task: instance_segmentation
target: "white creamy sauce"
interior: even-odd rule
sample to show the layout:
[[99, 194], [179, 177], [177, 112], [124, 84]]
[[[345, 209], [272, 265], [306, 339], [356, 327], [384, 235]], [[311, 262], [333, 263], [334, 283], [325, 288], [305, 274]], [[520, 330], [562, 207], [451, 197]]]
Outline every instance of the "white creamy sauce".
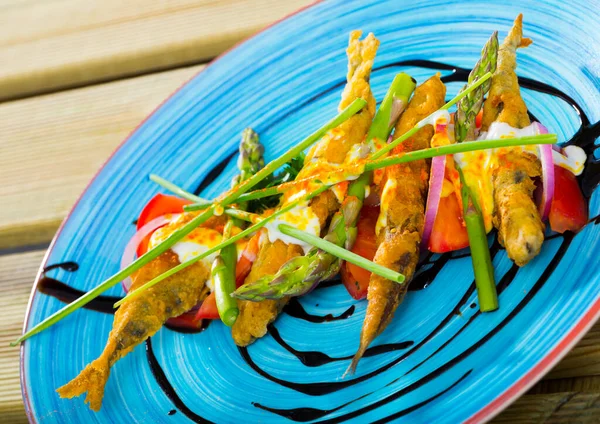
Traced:
[[[583, 149], [577, 146], [568, 146], [563, 149], [563, 155], [560, 151], [552, 150], [554, 164], [569, 170], [575, 175], [580, 175], [583, 171], [587, 157]], [[493, 122], [490, 126], [488, 131], [480, 134], [477, 140], [488, 140], [504, 138], [512, 138], [538, 135], [536, 126], [533, 124], [521, 129], [515, 128], [505, 123]], [[540, 159], [540, 152], [538, 146], [533, 145], [531, 146], [512, 147], [509, 149], [519, 149], [535, 155]], [[485, 151], [485, 155], [490, 155], [490, 151]]]
[[369, 146], [364, 143], [359, 143], [352, 146], [346, 157], [344, 162], [347, 164], [355, 163], [356, 162], [367, 157], [370, 152]]
[[[186, 236], [181, 240], [173, 245], [171, 249], [178, 257], [180, 264], [200, 255], [222, 242], [222, 234], [212, 228], [199, 227]], [[168, 225], [155, 230], [150, 239], [149, 248], [151, 249], [164, 240], [171, 234], [172, 230]], [[217, 251], [202, 259], [203, 263], [209, 268], [217, 254]], [[176, 218], [173, 222], [177, 222]]]
[[379, 235], [380, 231], [388, 225], [387, 218], [389, 207], [390, 202], [394, 195], [397, 187], [397, 180], [390, 177], [386, 182], [383, 189], [381, 197], [380, 212], [376, 225], [376, 234]]
[[444, 123], [450, 123], [450, 113], [446, 110], [439, 110], [422, 120], [417, 124], [418, 128], [422, 128], [427, 125], [435, 126], [439, 119]]
[[[177, 254], [181, 263], [185, 262], [199, 256], [209, 250], [211, 248], [209, 246], [193, 241], [180, 241], [172, 246], [171, 249], [175, 254]], [[202, 259], [202, 260], [207, 266], [211, 266], [212, 263], [218, 254], [218, 252], [214, 252]]]
[[305, 254], [312, 248], [312, 245], [291, 237], [280, 232], [278, 228], [280, 224], [286, 224], [319, 237], [321, 228], [320, 222], [317, 216], [308, 205], [308, 202], [301, 204], [284, 214], [268, 222], [265, 226], [267, 230], [269, 241], [273, 244], [276, 240], [280, 240], [287, 244], [293, 244], [301, 246]]

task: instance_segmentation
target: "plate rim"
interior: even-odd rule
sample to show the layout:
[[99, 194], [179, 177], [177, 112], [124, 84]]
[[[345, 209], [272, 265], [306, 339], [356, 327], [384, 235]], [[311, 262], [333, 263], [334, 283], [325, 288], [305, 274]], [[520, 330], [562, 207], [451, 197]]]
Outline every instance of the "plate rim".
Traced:
[[[514, 402], [536, 383], [542, 379], [585, 335], [594, 324], [600, 320], [600, 295], [595, 300], [581, 316], [541, 359], [532, 365], [530, 369], [509, 387], [499, 394], [488, 403], [465, 420], [464, 424], [472, 424], [486, 422], [492, 419]], [[246, 38], [239, 41], [213, 59], [197, 72], [187, 79], [177, 88], [160, 102], [115, 148], [90, 179], [59, 226], [45, 253], [35, 277], [25, 311], [25, 318], [23, 324], [23, 334], [28, 326], [34, 299], [38, 293], [37, 287], [48, 260], [65, 225], [77, 207], [85, 193], [115, 155], [146, 122], [187, 84], [222, 58], [229, 54], [269, 29], [294, 16], [324, 2], [324, 0], [314, 0], [314, 1], [278, 19]], [[26, 383], [25, 366], [24, 342], [20, 345], [19, 362], [19, 368], [21, 391], [26, 413], [29, 423], [38, 424], [37, 419], [33, 413]]]

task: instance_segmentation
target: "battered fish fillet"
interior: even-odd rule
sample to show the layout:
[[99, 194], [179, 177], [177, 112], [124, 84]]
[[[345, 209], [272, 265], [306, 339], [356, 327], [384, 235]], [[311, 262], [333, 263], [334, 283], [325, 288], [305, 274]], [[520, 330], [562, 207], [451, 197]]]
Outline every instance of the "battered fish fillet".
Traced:
[[[296, 179], [307, 178], [318, 173], [320, 164], [342, 164], [352, 147], [364, 140], [375, 114], [376, 102], [372, 94], [369, 83], [370, 75], [379, 42], [371, 33], [361, 42], [362, 31], [353, 31], [350, 35], [349, 45], [347, 50], [348, 62], [347, 84], [342, 94], [339, 110], [343, 109], [359, 97], [367, 101], [366, 107], [339, 126], [326, 134], [307, 154], [304, 167]], [[232, 329], [232, 335], [235, 343], [240, 346], [245, 346], [266, 334], [268, 325], [274, 321], [289, 299], [256, 301], [237, 300], [240, 313]], [[293, 257], [303, 253], [299, 246], [288, 246], [283, 242], [272, 244], [267, 240], [261, 246], [258, 261], [254, 264], [251, 272], [244, 283], [252, 283], [262, 276], [276, 273], [280, 266]], [[317, 216], [322, 228], [326, 225], [329, 217], [339, 209], [340, 205], [332, 191], [326, 191], [312, 200], [310, 206]]]
[[[187, 312], [207, 296], [209, 291], [205, 284], [210, 275], [209, 268], [199, 261], [145, 291], [137, 297], [122, 304], [116, 311], [113, 326], [102, 354], [85, 368], [77, 377], [56, 391], [64, 398], [72, 398], [87, 393], [85, 401], [94, 412], [100, 410], [105, 388], [110, 372], [110, 368], [121, 358], [130, 352], [136, 346], [156, 333], [169, 318], [175, 317]], [[178, 255], [169, 250], [145, 266], [132, 276], [132, 289], [136, 289], [159, 275], [179, 264]], [[213, 225], [220, 218], [207, 221], [206, 226]], [[186, 222], [193, 217], [191, 213], [188, 219], [180, 220], [179, 224]]]
[[[541, 165], [539, 159], [532, 154], [515, 150], [499, 157], [499, 164], [492, 177], [495, 207], [493, 223], [498, 230], [499, 241], [505, 246], [508, 256], [519, 266], [524, 266], [540, 252], [544, 239], [544, 226], [537, 207], [533, 199], [534, 183], [532, 178], [541, 177]], [[506, 123], [517, 128], [522, 128], [530, 124], [526, 106], [521, 96], [515, 69], [517, 48], [528, 46], [532, 41], [522, 36], [522, 15], [519, 15], [507, 37], [499, 48], [497, 69], [493, 76], [490, 92], [483, 109], [482, 131], [486, 131], [493, 121]]]
[[[373, 274], [370, 280], [367, 297], [368, 305], [361, 333], [359, 348], [352, 361], [347, 373], [353, 373], [359, 361], [370, 344], [388, 325], [405, 294], [409, 283], [415, 271], [419, 257], [420, 243], [424, 225], [424, 214], [429, 178], [429, 163], [423, 160], [386, 168], [382, 185], [380, 222], [384, 224], [378, 231], [377, 238], [378, 248], [374, 258], [374, 262], [401, 273], [407, 278], [405, 284], [399, 284]], [[395, 129], [395, 137], [402, 135], [423, 119], [443, 106], [446, 90], [438, 74], [417, 87], [413, 97], [400, 119]], [[427, 148], [434, 133], [432, 125], [428, 125], [395, 149], [394, 154]]]

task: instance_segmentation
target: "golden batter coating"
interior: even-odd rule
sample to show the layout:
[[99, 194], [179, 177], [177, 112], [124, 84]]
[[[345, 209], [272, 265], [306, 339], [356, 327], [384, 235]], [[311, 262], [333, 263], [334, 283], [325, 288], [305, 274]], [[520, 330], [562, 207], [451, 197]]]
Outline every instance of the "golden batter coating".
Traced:
[[484, 104], [481, 131], [487, 131], [492, 122], [497, 121], [506, 123], [516, 128], [522, 128], [530, 124], [527, 108], [520, 94], [520, 90], [516, 73], [516, 54], [518, 48], [529, 46], [533, 41], [528, 38], [523, 38], [522, 27], [522, 13], [516, 19], [513, 26], [498, 51], [497, 68], [492, 77], [492, 82], [488, 96]]
[[[537, 207], [533, 199], [534, 183], [531, 179], [541, 176], [541, 165], [539, 159], [530, 153], [515, 150], [511, 153], [499, 157], [498, 166], [492, 176], [495, 208], [493, 222], [498, 231], [499, 241], [505, 246], [508, 256], [519, 266], [524, 266], [540, 252], [544, 239], [544, 226]], [[497, 69], [493, 76], [489, 96], [484, 104], [482, 126], [482, 130], [487, 130], [493, 121], [506, 123], [517, 128], [522, 128], [530, 124], [526, 106], [521, 96], [516, 73], [516, 48], [528, 46], [532, 41], [522, 36], [522, 14], [516, 18], [513, 27], [499, 49]]]
[[498, 229], [499, 242], [506, 247], [508, 256], [519, 266], [524, 266], [540, 252], [544, 239], [544, 225], [541, 219], [538, 208], [533, 200], [535, 185], [532, 178], [541, 176], [541, 166], [536, 156], [523, 152], [511, 152], [502, 159], [501, 164], [493, 173], [495, 212], [493, 219], [494, 226]]
[[[113, 326], [102, 354], [92, 362], [74, 379], [57, 390], [61, 397], [68, 398], [79, 396], [87, 392], [86, 401], [92, 410], [97, 411], [101, 408], [105, 385], [108, 379], [111, 367], [121, 358], [130, 352], [136, 346], [156, 333], [169, 318], [181, 315], [193, 307], [209, 293], [204, 284], [210, 274], [207, 267], [199, 261], [150, 288], [137, 297], [122, 304], [115, 314]], [[144, 267], [132, 276], [132, 289], [139, 287], [159, 275], [179, 264], [178, 256], [169, 250]]]
[[[399, 284], [373, 274], [370, 280], [367, 298], [368, 304], [360, 339], [360, 345], [348, 372], [353, 372], [366, 349], [379, 334], [387, 327], [406, 292], [409, 283], [415, 271], [419, 257], [420, 243], [424, 225], [424, 212], [428, 185], [429, 165], [427, 161], [421, 160], [387, 168], [384, 176], [381, 205], [382, 209], [380, 218], [384, 223], [377, 235], [378, 248], [374, 258], [374, 262], [401, 273], [407, 278], [404, 284]], [[405, 133], [421, 120], [437, 110], [443, 105], [446, 90], [438, 74], [417, 87], [413, 97], [396, 126], [395, 135], [397, 137]], [[427, 125], [412, 137], [394, 150], [395, 154], [428, 148], [434, 132], [432, 125]]]
[[[362, 98], [367, 101], [367, 106], [338, 127], [328, 132], [307, 154], [304, 167], [296, 178], [303, 179], [319, 173], [322, 164], [342, 164], [350, 150], [355, 144], [363, 142], [375, 113], [376, 103], [370, 89], [369, 78], [379, 41], [371, 34], [361, 41], [361, 31], [353, 31], [350, 35], [348, 51], [348, 68], [347, 83], [339, 107], [340, 111], [357, 98]], [[238, 300], [240, 313], [232, 329], [232, 335], [237, 345], [245, 346], [266, 333], [267, 325], [274, 321], [283, 307], [287, 303], [287, 299], [256, 302]], [[289, 246], [282, 242], [271, 243], [267, 240], [261, 246], [258, 260], [253, 266], [251, 273], [245, 280], [246, 285], [265, 275], [273, 275], [289, 259], [303, 253], [299, 246]], [[329, 217], [339, 209], [340, 205], [332, 191], [326, 191], [312, 200], [310, 206], [319, 219], [322, 229], [326, 224]]]
[[[366, 107], [323, 137], [307, 154], [306, 163], [322, 161], [339, 164], [343, 162], [352, 146], [362, 142], [371, 124], [376, 108], [376, 102], [370, 88], [369, 79], [379, 42], [371, 32], [362, 42], [360, 38], [362, 31], [352, 31], [347, 51], [348, 63], [347, 84], [342, 94], [342, 98], [338, 109], [341, 111], [359, 97], [367, 101]], [[298, 178], [307, 178], [306, 172], [310, 170], [307, 167], [307, 171], [301, 172]]]
[[[240, 313], [232, 328], [232, 335], [235, 343], [239, 346], [246, 346], [266, 334], [268, 324], [274, 321], [283, 306], [287, 303], [287, 299], [275, 300], [268, 299], [260, 302], [255, 302], [242, 300], [238, 300], [238, 305]], [[302, 247], [295, 245], [289, 245], [277, 239], [274, 243], [265, 242], [259, 252], [258, 257], [244, 283], [250, 283], [257, 280], [266, 274], [275, 274], [283, 264], [292, 258], [303, 254]]]

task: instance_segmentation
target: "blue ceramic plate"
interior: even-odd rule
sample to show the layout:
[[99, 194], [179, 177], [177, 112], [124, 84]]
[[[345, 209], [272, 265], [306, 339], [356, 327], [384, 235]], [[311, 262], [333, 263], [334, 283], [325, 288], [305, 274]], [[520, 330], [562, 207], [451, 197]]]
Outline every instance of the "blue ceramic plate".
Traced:
[[[590, 327], [600, 312], [600, 274], [597, 263], [600, 227], [595, 221], [576, 236], [553, 237], [545, 243], [541, 255], [521, 270], [511, 264], [503, 250], [493, 252], [501, 307], [496, 313], [479, 314], [469, 257], [458, 255], [431, 258], [419, 280], [428, 287], [410, 292], [389, 328], [378, 338], [372, 355], [363, 359], [354, 378], [340, 379], [357, 347], [366, 303], [352, 300], [341, 285], [316, 290], [280, 316], [269, 335], [242, 351], [232, 343], [228, 328], [217, 322], [199, 334], [182, 334], [163, 328], [148, 344], [140, 346], [113, 367], [100, 413], [91, 412], [81, 399], [62, 400], [54, 390], [76, 376], [83, 367], [101, 353], [112, 323], [112, 315], [84, 309], [25, 343], [22, 352], [23, 389], [29, 417], [34, 422], [87, 423], [174, 422], [280, 422], [284, 421], [359, 422], [387, 421], [437, 423], [475, 422], [490, 418], [540, 378]], [[268, 160], [277, 156], [334, 115], [346, 72], [345, 48], [350, 30], [372, 31], [382, 40], [371, 82], [376, 97], [380, 100], [396, 72], [406, 71], [421, 81], [439, 70], [448, 84], [448, 96], [453, 96], [464, 82], [460, 67], [472, 67], [485, 40], [497, 29], [502, 39], [518, 12], [525, 13], [525, 32], [535, 43], [519, 53], [519, 73], [523, 78], [523, 94], [531, 112], [565, 142], [577, 132], [592, 143], [600, 113], [598, 45], [600, 32], [595, 16], [599, 7], [586, 1], [512, 1], [499, 7], [485, 1], [339, 1], [318, 3], [273, 26], [225, 54], [176, 92], [126, 140], [91, 183], [58, 233], [42, 267], [73, 261], [68, 265], [50, 270], [45, 274], [79, 290], [88, 290], [118, 270], [121, 252], [134, 230], [133, 222], [141, 207], [160, 189], [146, 178], [154, 172], [209, 198], [227, 187], [235, 171], [236, 151], [241, 131], [249, 125], [257, 130], [266, 146]], [[59, 300], [34, 290], [25, 328], [29, 328], [63, 306]], [[590, 216], [599, 215], [600, 197], [591, 197]], [[116, 285], [108, 295], [122, 296], [122, 288]]]

